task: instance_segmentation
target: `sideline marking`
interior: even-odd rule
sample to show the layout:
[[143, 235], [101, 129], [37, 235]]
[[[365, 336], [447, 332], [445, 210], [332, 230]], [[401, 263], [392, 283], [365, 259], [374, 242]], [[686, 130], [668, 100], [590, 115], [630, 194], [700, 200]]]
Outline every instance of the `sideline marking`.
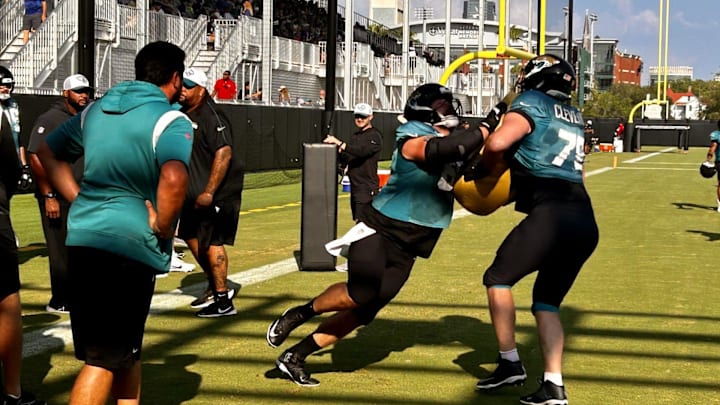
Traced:
[[[59, 348], [72, 343], [72, 334], [69, 320], [58, 323], [46, 328], [40, 329], [24, 334], [23, 357], [27, 357], [39, 354], [54, 348]], [[292, 258], [229, 275], [228, 280], [241, 285], [246, 286], [262, 282], [298, 270], [296, 259]], [[199, 295], [203, 293], [206, 287], [206, 282], [191, 285], [181, 289], [176, 289], [166, 293], [154, 294], [151, 303], [150, 314], [158, 314], [175, 309], [182, 306], [188, 306]]]
[[[65, 321], [24, 334], [23, 353], [23, 358], [43, 353], [51, 349], [64, 347], [72, 342], [72, 334], [69, 321]], [[227, 279], [243, 286], [255, 284], [283, 275], [298, 271], [297, 263], [294, 257], [277, 262], [229, 275]], [[196, 296], [205, 291], [206, 282], [200, 282], [181, 289], [176, 289], [166, 293], [154, 294], [151, 303], [150, 314], [158, 314], [175, 309], [182, 306], [188, 306]], [[453, 220], [475, 215], [462, 208], [453, 212]], [[613, 167], [605, 167], [586, 173], [587, 177], [613, 170]], [[624, 162], [632, 163], [661, 154], [657, 152]], [[270, 209], [300, 205], [300, 203], [291, 203], [280, 206], [275, 206]], [[261, 208], [245, 212], [259, 212]], [[663, 151], [673, 151], [673, 147]]]

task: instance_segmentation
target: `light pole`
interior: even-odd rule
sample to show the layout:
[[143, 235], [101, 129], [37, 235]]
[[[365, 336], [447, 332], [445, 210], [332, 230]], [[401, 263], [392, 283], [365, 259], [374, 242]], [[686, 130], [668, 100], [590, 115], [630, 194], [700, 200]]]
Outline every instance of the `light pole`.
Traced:
[[594, 88], [595, 82], [594, 80], [595, 76], [594, 53], [594, 24], [598, 19], [597, 15], [593, 13], [589, 14], [590, 28], [590, 76], [591, 83]]
[[568, 44], [568, 24], [569, 12], [569, 8], [567, 7], [563, 7], [564, 21], [564, 26], [563, 39], [564, 49], [563, 56], [565, 60], [571, 63], [569, 55], [570, 55]]
[[[482, 111], [482, 104], [483, 88], [482, 84], [483, 74], [483, 59], [478, 57], [477, 62], [477, 101], [474, 113], [479, 116]], [[484, 23], [485, 19], [484, 4], [484, 0], [478, 0], [478, 52], [484, 51]]]
[[[422, 40], [423, 44], [422, 51], [422, 55], [424, 56], [427, 50], [426, 27], [426, 19], [433, 18], [434, 12], [434, 8], [429, 8], [424, 7], [420, 8], [415, 8], [414, 10], [416, 19], [422, 19]], [[426, 58], [425, 63], [424, 80], [427, 81], [428, 71], [428, 64]], [[416, 51], [416, 58], [418, 56]]]
[[422, 19], [423, 41], [423, 51], [426, 50], [427, 45], [426, 34], [426, 19], [433, 18], [434, 14], [434, 8], [429, 8], [424, 7], [420, 8], [415, 8], [414, 10], [416, 19]]

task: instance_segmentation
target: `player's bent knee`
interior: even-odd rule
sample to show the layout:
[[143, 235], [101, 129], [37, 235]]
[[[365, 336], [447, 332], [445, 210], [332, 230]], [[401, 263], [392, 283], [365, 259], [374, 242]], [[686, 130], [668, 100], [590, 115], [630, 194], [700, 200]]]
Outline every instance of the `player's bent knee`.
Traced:
[[354, 308], [353, 312], [357, 318], [360, 325], [367, 325], [371, 323], [375, 318], [379, 310], [377, 309], [372, 309], [368, 307], [359, 307], [355, 309]]
[[499, 287], [504, 286], [510, 289], [515, 283], [504, 275], [502, 272], [496, 271], [490, 269], [485, 272], [483, 279], [483, 285], [488, 288], [495, 287]]

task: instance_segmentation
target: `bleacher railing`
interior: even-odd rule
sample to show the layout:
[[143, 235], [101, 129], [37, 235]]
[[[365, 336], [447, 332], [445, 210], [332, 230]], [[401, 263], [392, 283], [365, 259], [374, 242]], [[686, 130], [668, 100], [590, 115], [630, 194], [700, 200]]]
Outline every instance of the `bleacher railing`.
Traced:
[[0, 50], [5, 50], [17, 37], [22, 27], [22, 17], [24, 14], [24, 1], [20, 0], [12, 0], [0, 7]]
[[229, 20], [217, 19], [215, 22], [215, 50], [219, 52], [214, 62], [207, 71], [211, 83], [222, 76], [222, 72], [226, 70], [234, 71], [240, 60], [242, 53], [242, 47], [241, 43], [242, 39], [240, 25], [236, 19]]
[[193, 32], [196, 27], [197, 19], [186, 18], [180, 16], [155, 12], [148, 12], [147, 17], [148, 25], [147, 36], [148, 42], [163, 41], [167, 41], [177, 45], [182, 44], [186, 39]]
[[76, 1], [68, 0], [59, 1], [54, 10], [31, 39], [9, 64], [9, 68], [13, 73], [16, 83], [16, 91], [35, 93], [29, 89], [42, 87], [45, 76], [40, 73], [47, 70], [54, 70], [63, 52], [69, 50], [67, 44], [74, 41], [73, 37], [77, 30], [77, 15], [78, 9]]
[[291, 71], [303, 73], [318, 74], [317, 68], [322, 64], [324, 70], [324, 61], [321, 62], [322, 57], [318, 52], [317, 46], [313, 44], [281, 37], [273, 37], [272, 44], [272, 52], [273, 68], [278, 69], [282, 68]]

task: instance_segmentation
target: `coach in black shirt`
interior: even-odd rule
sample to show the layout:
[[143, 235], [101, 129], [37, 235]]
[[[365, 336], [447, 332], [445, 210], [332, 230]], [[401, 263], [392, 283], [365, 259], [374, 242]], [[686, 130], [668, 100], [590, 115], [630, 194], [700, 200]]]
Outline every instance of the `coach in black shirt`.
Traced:
[[244, 164], [233, 152], [233, 140], [230, 122], [207, 93], [207, 78], [204, 72], [190, 67], [184, 71], [183, 89], [180, 101], [183, 111], [191, 119], [194, 131], [194, 137], [189, 172], [189, 181], [187, 195], [180, 217], [178, 236], [184, 240], [208, 278], [209, 286], [205, 293], [190, 305], [195, 308], [202, 308], [195, 315], [206, 318], [233, 315], [237, 313], [231, 301], [235, 291], [227, 285], [228, 258], [223, 245], [233, 245], [238, 226], [244, 175]]
[[[46, 307], [47, 312], [69, 313], [68, 300], [69, 296], [68, 273], [68, 256], [65, 240], [67, 236], [67, 220], [69, 212], [70, 203], [55, 191], [50, 184], [43, 166], [36, 154], [39, 147], [47, 135], [73, 116], [80, 112], [88, 105], [91, 88], [86, 77], [80, 74], [75, 74], [66, 78], [63, 84], [63, 99], [51, 105], [50, 109], [38, 117], [32, 130], [28, 147], [29, 161], [36, 184], [35, 195], [37, 199], [40, 212], [42, 225], [48, 251], [51, 287], [52, 296]], [[84, 167], [84, 158], [82, 157], [72, 164], [72, 171], [76, 182], [80, 184], [82, 179]]]
[[380, 131], [372, 126], [373, 112], [371, 106], [365, 103], [355, 105], [354, 112], [354, 122], [358, 130], [352, 134], [350, 139], [347, 143], [331, 135], [327, 136], [323, 143], [334, 144], [338, 146], [339, 162], [344, 167], [350, 180], [351, 192], [351, 207], [353, 218], [356, 222], [363, 221], [365, 211], [369, 208], [373, 198], [379, 192], [379, 181], [377, 173], [379, 159], [382, 148], [382, 135]]

